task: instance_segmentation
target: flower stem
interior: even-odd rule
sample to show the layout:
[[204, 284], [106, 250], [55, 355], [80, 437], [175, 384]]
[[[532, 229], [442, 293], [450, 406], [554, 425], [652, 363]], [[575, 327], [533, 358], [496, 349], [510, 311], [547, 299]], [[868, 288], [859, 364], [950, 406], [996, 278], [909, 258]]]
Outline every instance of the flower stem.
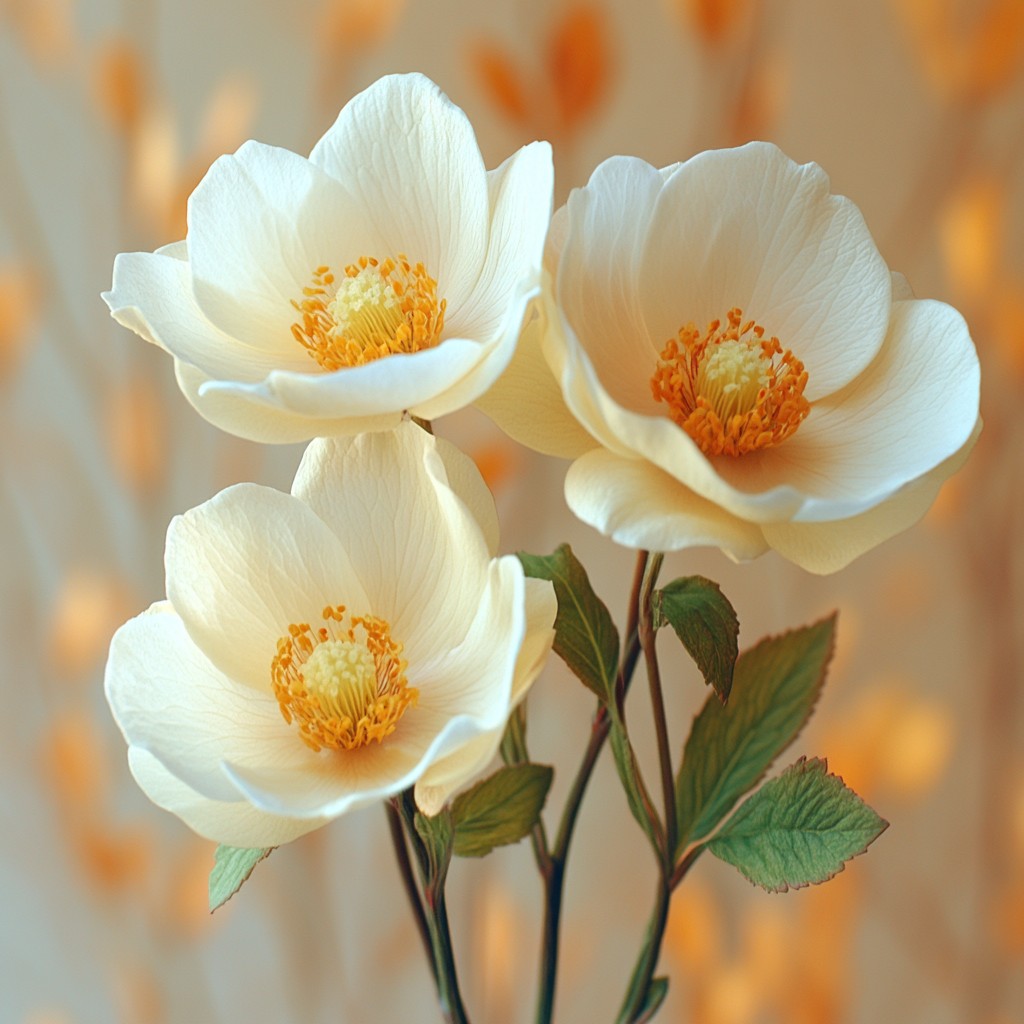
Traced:
[[391, 801], [404, 829], [405, 835], [415, 854], [422, 888], [421, 907], [424, 913], [437, 986], [440, 1007], [445, 1024], [469, 1024], [469, 1018], [463, 1004], [456, 970], [445, 897], [445, 886], [451, 851], [449, 846], [441, 864], [436, 864], [416, 829], [416, 807], [412, 791], [408, 789]]
[[[550, 1024], [553, 1016], [566, 862], [569, 848], [584, 795], [598, 758], [609, 733], [611, 721], [607, 708], [602, 704], [598, 708], [593, 718], [589, 742], [567, 798], [553, 848], [536, 856], [545, 887], [545, 910], [540, 975], [540, 985], [535, 1020], [537, 1024]], [[642, 550], [638, 556], [629, 603], [626, 640], [616, 679], [615, 698], [620, 707], [628, 689], [640, 652], [637, 630], [640, 592], [648, 562], [648, 553]]]
[[408, 849], [400, 811], [396, 808], [396, 799], [385, 804], [390, 834], [401, 878], [436, 986], [438, 981], [431, 936], [409, 857]]
[[670, 872], [677, 839], [677, 826], [675, 804], [675, 790], [666, 716], [656, 649], [656, 627], [654, 623], [652, 601], [654, 589], [664, 556], [658, 552], [649, 561], [642, 585], [639, 606], [638, 636], [644, 654], [655, 726], [665, 815], [665, 848], [663, 852], [663, 861], [666, 875]]

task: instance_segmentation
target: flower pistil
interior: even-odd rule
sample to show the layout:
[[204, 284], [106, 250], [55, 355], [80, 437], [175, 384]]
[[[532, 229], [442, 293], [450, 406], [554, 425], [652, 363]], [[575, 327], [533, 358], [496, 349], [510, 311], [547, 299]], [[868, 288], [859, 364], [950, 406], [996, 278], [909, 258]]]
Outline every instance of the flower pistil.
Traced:
[[369, 616], [348, 616], [343, 605], [325, 607], [322, 614], [325, 625], [315, 629], [308, 623], [289, 624], [287, 634], [280, 638], [271, 667], [272, 685], [285, 721], [298, 723], [301, 739], [316, 752], [324, 748], [353, 750], [384, 739], [394, 731], [405, 711], [417, 701], [418, 691], [408, 686], [401, 645], [392, 639], [387, 621]]
[[703, 336], [691, 322], [679, 330], [678, 338], [667, 341], [650, 382], [654, 399], [669, 405], [669, 416], [694, 440], [706, 455], [738, 455], [775, 445], [792, 435], [811, 409], [803, 394], [808, 376], [803, 364], [774, 337], [765, 338], [765, 329], [753, 321], [743, 322], [741, 309], [731, 309], [724, 327], [719, 319], [711, 322]]
[[403, 253], [394, 258], [379, 259], [364, 256], [346, 267], [339, 282], [328, 265], [317, 266], [313, 274], [312, 284], [304, 288], [302, 300], [292, 300], [292, 305], [303, 317], [291, 326], [293, 337], [323, 369], [330, 371], [361, 365], [386, 356], [403, 353], [408, 354], [434, 347], [439, 343], [444, 324], [446, 300], [437, 298], [437, 282], [427, 272], [422, 263], [412, 264]]

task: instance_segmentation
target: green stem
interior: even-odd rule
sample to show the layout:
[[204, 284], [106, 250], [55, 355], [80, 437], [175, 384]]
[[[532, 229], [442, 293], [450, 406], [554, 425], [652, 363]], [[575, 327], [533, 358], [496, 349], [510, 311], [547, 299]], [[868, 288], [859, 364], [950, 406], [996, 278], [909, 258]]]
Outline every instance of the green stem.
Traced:
[[427, 892], [428, 917], [438, 973], [440, 1007], [446, 1024], [469, 1024], [469, 1019], [463, 1004], [459, 987], [451, 939], [444, 889], [443, 878], [434, 893]]
[[416, 855], [422, 889], [422, 906], [425, 916], [437, 984], [440, 1007], [445, 1024], [470, 1024], [461, 996], [454, 957], [445, 897], [445, 885], [447, 874], [447, 861], [435, 867], [428, 852], [415, 827], [416, 807], [412, 791], [408, 789], [393, 800], [392, 805], [399, 815], [408, 841]]
[[640, 596], [638, 633], [640, 644], [644, 654], [655, 726], [665, 817], [665, 848], [663, 852], [663, 862], [666, 874], [670, 873], [677, 837], [674, 779], [664, 701], [656, 650], [656, 626], [653, 620], [653, 594], [664, 556], [658, 552], [650, 559], [644, 578]]
[[660, 873], [654, 909], [647, 929], [643, 946], [632, 975], [622, 1007], [616, 1020], [616, 1024], [636, 1024], [641, 1018], [660, 955], [661, 943], [668, 917], [669, 902], [671, 893], [667, 878]]
[[427, 958], [435, 983], [438, 982], [436, 966], [434, 962], [433, 945], [429, 928], [411, 866], [401, 813], [396, 805], [397, 799], [385, 804], [391, 838], [401, 878]]
[[[546, 840], [541, 854], [535, 837], [535, 853], [545, 888], [545, 907], [538, 1000], [535, 1019], [537, 1024], [550, 1024], [553, 1018], [560, 935], [560, 927], [567, 856], [584, 795], [610, 729], [611, 718], [604, 704], [598, 706], [592, 722], [590, 739], [566, 801], [553, 848], [548, 850]], [[627, 616], [627, 636], [616, 679], [615, 697], [620, 706], [629, 687], [640, 652], [637, 630], [640, 592], [648, 562], [648, 553], [642, 550], [638, 555]]]

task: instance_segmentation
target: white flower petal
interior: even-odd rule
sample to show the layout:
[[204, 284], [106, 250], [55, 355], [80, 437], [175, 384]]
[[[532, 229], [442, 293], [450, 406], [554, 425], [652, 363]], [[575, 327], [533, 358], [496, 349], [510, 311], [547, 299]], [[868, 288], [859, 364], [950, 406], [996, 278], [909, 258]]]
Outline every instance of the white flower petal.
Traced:
[[[409, 421], [393, 431], [313, 442], [306, 451], [293, 483], [293, 494], [309, 505], [340, 540], [365, 588], [372, 613], [388, 620], [410, 663], [419, 663], [460, 644], [484, 592], [489, 557], [488, 544], [471, 512], [448, 487], [445, 467], [433, 438]], [[425, 614], [424, 609], [444, 609], [444, 615]]]
[[557, 299], [576, 335], [583, 340], [589, 357], [596, 367], [606, 390], [618, 403], [632, 409], [646, 409], [653, 405], [650, 382], [664, 338], [649, 335], [641, 302], [643, 294], [638, 281], [646, 236], [651, 227], [653, 213], [663, 186], [662, 175], [652, 166], [636, 158], [619, 156], [608, 159], [595, 170], [586, 188], [573, 190], [568, 202], [568, 233], [562, 248], [557, 275]]
[[420, 706], [453, 717], [470, 716], [479, 732], [503, 726], [510, 708], [518, 658], [525, 635], [525, 579], [521, 565], [515, 556], [504, 556], [489, 563], [485, 588], [478, 600], [478, 608], [468, 630], [456, 647], [437, 649], [431, 657], [413, 660], [410, 656], [409, 679], [420, 691]]
[[448, 485], [471, 513], [484, 537], [488, 552], [493, 558], [497, 553], [500, 539], [498, 518], [494, 498], [475, 462], [455, 445], [441, 438], [435, 438], [436, 451], [443, 463]]
[[595, 447], [597, 443], [583, 428], [566, 406], [560, 387], [545, 358], [541, 346], [541, 338], [544, 331], [543, 307], [539, 307], [524, 327], [512, 361], [493, 387], [476, 401], [476, 405], [514, 440], [541, 453], [562, 458], [574, 458]]
[[[831, 520], [857, 514], [889, 497], [910, 481], [926, 473], [963, 447], [978, 418], [980, 378], [978, 359], [962, 316], [949, 306], [935, 301], [914, 300], [896, 303], [886, 344], [873, 364], [845, 390], [817, 404], [795, 435], [782, 445], [761, 454], [762, 481], [783, 480], [814, 497], [794, 518], [808, 521]], [[738, 471], [758, 464], [743, 458], [733, 468]], [[736, 482], [736, 478], [724, 469], [722, 474]]]
[[[483, 771], [494, 758], [499, 748], [504, 730], [504, 723], [500, 727], [484, 733], [428, 767], [416, 784], [415, 797], [420, 810], [429, 815], [437, 814], [455, 792]], [[554, 639], [553, 625], [557, 607], [553, 586], [546, 580], [525, 578], [526, 615], [526, 633], [516, 661], [510, 711], [522, 701], [546, 662]]]
[[178, 816], [194, 831], [206, 839], [235, 847], [266, 848], [282, 845], [328, 823], [329, 819], [292, 819], [266, 813], [244, 800], [228, 802], [208, 799], [190, 788], [169, 772], [158, 759], [142, 748], [129, 747], [128, 758], [131, 772], [139, 786], [154, 803]]
[[824, 574], [840, 570], [862, 554], [913, 525], [924, 515], [935, 499], [943, 483], [964, 464], [980, 431], [980, 422], [971, 437], [961, 450], [925, 475], [909, 483], [888, 500], [859, 515], [831, 522], [801, 522], [768, 524], [763, 527], [766, 541], [784, 557], [810, 572]]
[[553, 175], [551, 148], [547, 142], [535, 142], [519, 150], [496, 169], [487, 173], [490, 214], [490, 226], [487, 249], [482, 269], [471, 293], [461, 305], [453, 308], [446, 322], [449, 331], [456, 336], [487, 338], [500, 334], [505, 328], [505, 308], [524, 291], [524, 283], [536, 289], [539, 285], [540, 269], [546, 234], [550, 222]]
[[269, 813], [294, 818], [329, 818], [385, 799], [413, 785], [428, 764], [478, 735], [480, 731], [471, 718], [464, 716], [453, 719], [423, 708], [414, 708], [406, 713], [395, 732], [383, 743], [374, 743], [354, 751], [323, 751], [315, 763], [298, 769], [229, 764], [224, 770], [243, 795], [256, 806]]
[[260, 443], [277, 444], [302, 442], [318, 436], [329, 436], [340, 431], [357, 432], [388, 429], [400, 421], [400, 414], [395, 412], [362, 418], [313, 418], [282, 408], [267, 392], [265, 386], [250, 387], [245, 385], [213, 380], [189, 364], [175, 360], [175, 375], [180, 388], [188, 401], [209, 423], [236, 436]]
[[205, 798], [228, 802], [238, 801], [240, 795], [224, 773], [223, 761], [299, 770], [315, 756], [285, 722], [275, 699], [225, 677], [191, 640], [180, 617], [163, 601], [121, 627], [113, 637], [105, 678], [106, 693], [115, 718], [129, 745], [145, 749], [160, 761], [166, 770]]
[[567, 503], [576, 516], [620, 544], [639, 549], [667, 551], [694, 546], [712, 546], [720, 548], [735, 560], [750, 560], [768, 549], [758, 526], [731, 515], [721, 507], [700, 497], [644, 460], [623, 458], [605, 450], [597, 450], [584, 455], [571, 466], [566, 478], [565, 491]]
[[[884, 341], [892, 289], [889, 273], [856, 206], [844, 197], [829, 195], [829, 177], [815, 164], [797, 165], [769, 143], [751, 143], [739, 149], [704, 152], [681, 165], [664, 186], [652, 218], [640, 272], [640, 297], [649, 332], [659, 346], [676, 335], [680, 327], [691, 321], [701, 328], [738, 306], [803, 361], [810, 377], [805, 394], [811, 402], [846, 385], [870, 363]], [[606, 380], [615, 368], [600, 362], [597, 371]]]
[[[176, 357], [202, 369], [206, 374], [244, 381], [259, 380], [272, 369], [282, 365], [282, 358], [252, 347], [226, 334], [209, 321], [197, 305], [192, 289], [192, 275], [189, 263], [165, 252], [149, 253], [121, 253], [115, 258], [112, 289], [102, 294], [115, 320]], [[302, 366], [299, 356], [312, 366], [311, 360], [296, 346], [295, 367]]]
[[270, 692], [270, 670], [278, 639], [287, 634], [290, 623], [319, 623], [324, 606], [342, 604], [361, 615], [369, 611], [368, 598], [337, 536], [311, 509], [284, 493], [254, 484], [240, 484], [223, 491], [212, 499], [172, 521], [166, 540], [167, 595], [193, 640], [218, 668], [240, 683]]
[[363, 418], [393, 416], [396, 422], [405, 410], [419, 415], [427, 403], [446, 393], [471, 372], [481, 359], [481, 343], [469, 339], [447, 338], [436, 347], [409, 354], [396, 354], [355, 367], [313, 376], [283, 371], [272, 373], [263, 384], [251, 386], [248, 390], [254, 396], [266, 396], [285, 409], [311, 417], [336, 418], [339, 428], [331, 433], [356, 433], [348, 428], [348, 422]]
[[327, 264], [337, 271], [357, 259], [372, 240], [365, 228], [361, 209], [340, 184], [309, 161], [287, 150], [248, 141], [235, 154], [218, 157], [188, 201], [188, 248], [196, 298], [206, 317], [228, 334], [279, 358], [279, 366], [289, 366], [301, 356], [312, 375], [319, 370], [293, 338], [290, 327], [299, 318], [291, 302], [302, 298], [302, 288], [310, 284], [316, 267]]
[[342, 183], [363, 209], [384, 256], [402, 252], [423, 263], [438, 283], [438, 291], [454, 310], [465, 302], [478, 278], [486, 253], [489, 206], [484, 164], [469, 119], [430, 80], [419, 74], [385, 76], [345, 105], [334, 124], [312, 150], [310, 160]]

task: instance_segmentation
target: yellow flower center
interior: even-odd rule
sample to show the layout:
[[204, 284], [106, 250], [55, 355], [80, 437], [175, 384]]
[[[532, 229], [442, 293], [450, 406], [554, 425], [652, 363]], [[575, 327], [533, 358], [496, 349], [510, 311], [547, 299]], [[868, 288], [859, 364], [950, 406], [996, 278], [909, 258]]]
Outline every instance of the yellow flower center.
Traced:
[[356, 263], [346, 267], [339, 282], [329, 266], [321, 265], [314, 271], [312, 284], [303, 289], [303, 300], [292, 300], [292, 305], [301, 314], [302, 320], [291, 325], [293, 337], [321, 367], [329, 371], [356, 366], [393, 354], [412, 353], [437, 346], [443, 329], [446, 299], [437, 299], [437, 281], [428, 275], [422, 263], [412, 264], [400, 253], [396, 259], [361, 256]]
[[316, 752], [324, 748], [352, 750], [382, 740], [394, 732], [405, 711], [417, 702], [418, 690], [409, 687], [405, 674], [406, 662], [400, 656], [403, 647], [392, 639], [387, 621], [369, 616], [348, 616], [343, 605], [325, 607], [322, 614], [325, 625], [314, 629], [309, 623], [289, 624], [287, 635], [280, 637], [271, 667], [273, 689], [286, 723], [297, 722], [301, 739]]
[[725, 327], [717, 320], [711, 323], [703, 337], [691, 322], [679, 330], [678, 338], [667, 342], [650, 382], [655, 400], [667, 403], [669, 417], [687, 432], [705, 454], [736, 456], [778, 444], [793, 434], [811, 409], [803, 394], [808, 378], [802, 363], [774, 337], [765, 339], [765, 330], [753, 321], [743, 322], [741, 309], [730, 310]]

